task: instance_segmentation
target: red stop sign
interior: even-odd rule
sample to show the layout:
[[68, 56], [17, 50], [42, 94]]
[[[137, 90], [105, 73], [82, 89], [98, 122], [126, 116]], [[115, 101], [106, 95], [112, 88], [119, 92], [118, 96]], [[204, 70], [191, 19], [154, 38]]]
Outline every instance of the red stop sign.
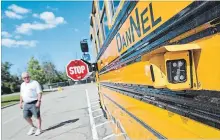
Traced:
[[81, 60], [73, 60], [71, 61], [67, 64], [66, 71], [68, 77], [75, 81], [77, 81], [81, 80], [85, 78], [89, 72], [88, 65], [84, 62]]

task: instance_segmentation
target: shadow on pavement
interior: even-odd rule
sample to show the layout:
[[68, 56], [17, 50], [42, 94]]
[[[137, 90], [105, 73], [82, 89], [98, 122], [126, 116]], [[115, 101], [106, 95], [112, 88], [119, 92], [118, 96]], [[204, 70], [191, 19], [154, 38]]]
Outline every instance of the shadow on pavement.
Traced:
[[75, 119], [73, 119], [59, 123], [59, 124], [52, 126], [44, 130], [43, 131], [44, 134], [46, 131], [49, 131], [63, 126], [67, 124], [75, 123], [75, 122], [79, 120], [79, 118]]

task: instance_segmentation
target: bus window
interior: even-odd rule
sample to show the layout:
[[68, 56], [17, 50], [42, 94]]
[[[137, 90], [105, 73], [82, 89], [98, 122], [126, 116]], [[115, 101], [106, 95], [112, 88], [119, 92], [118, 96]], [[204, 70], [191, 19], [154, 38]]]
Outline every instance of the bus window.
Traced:
[[91, 33], [90, 37], [90, 41], [93, 41], [93, 37]]
[[95, 21], [95, 27], [96, 27], [95, 31], [98, 31], [99, 29], [98, 24], [99, 20], [97, 15], [96, 14]]
[[109, 33], [108, 21], [107, 18], [106, 14], [106, 10], [105, 9], [101, 20], [101, 22], [103, 27], [105, 39], [106, 39]]
[[93, 29], [93, 17], [91, 16], [90, 20], [90, 24], [92, 27]]
[[114, 15], [119, 5], [120, 1], [116, 0], [112, 0], [112, 5], [113, 13]]
[[100, 49], [102, 46], [100, 35], [99, 31], [98, 29], [97, 36], [99, 47]]
[[95, 46], [97, 54], [98, 54], [99, 50], [98, 45], [97, 47], [96, 39], [95, 41]]
[[101, 11], [103, 7], [104, 1], [100, 0], [99, 3], [99, 7], [100, 11]]

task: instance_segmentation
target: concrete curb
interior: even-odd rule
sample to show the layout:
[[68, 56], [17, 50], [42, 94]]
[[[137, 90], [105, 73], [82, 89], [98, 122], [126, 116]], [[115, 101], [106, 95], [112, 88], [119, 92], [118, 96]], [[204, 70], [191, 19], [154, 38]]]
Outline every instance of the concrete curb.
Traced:
[[14, 105], [18, 104], [20, 102], [16, 102], [18, 103], [14, 103], [0, 108], [2, 109], [7, 108]]
[[58, 88], [54, 88], [52, 89], [46, 89], [42, 91], [44, 92], [51, 92], [58, 91]]

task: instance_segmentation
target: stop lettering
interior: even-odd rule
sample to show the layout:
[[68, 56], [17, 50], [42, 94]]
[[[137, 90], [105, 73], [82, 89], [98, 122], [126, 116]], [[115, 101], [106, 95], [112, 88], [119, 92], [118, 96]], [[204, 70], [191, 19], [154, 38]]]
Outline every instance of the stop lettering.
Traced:
[[70, 67], [69, 70], [71, 75], [74, 74], [79, 74], [84, 73], [85, 69], [85, 66], [77, 66], [75, 67]]

